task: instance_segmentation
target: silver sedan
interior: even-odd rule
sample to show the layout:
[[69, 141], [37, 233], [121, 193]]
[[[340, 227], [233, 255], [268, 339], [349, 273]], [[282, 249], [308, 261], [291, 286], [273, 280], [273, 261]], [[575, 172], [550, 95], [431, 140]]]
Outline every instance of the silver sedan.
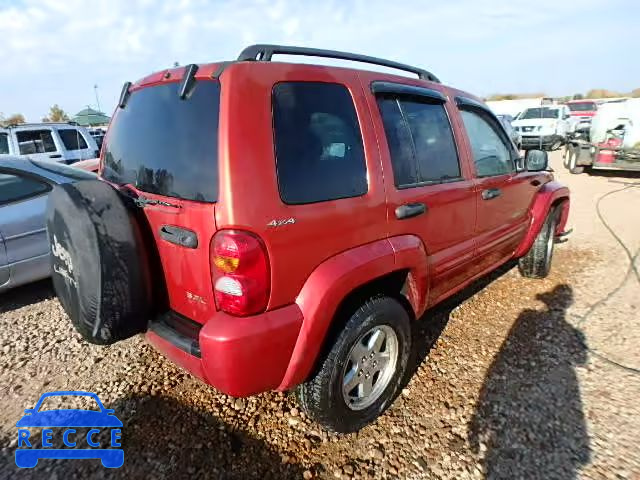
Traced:
[[67, 183], [79, 180], [96, 179], [95, 174], [58, 163], [33, 160], [23, 157], [4, 156], [0, 157], [0, 292], [30, 282], [50, 276], [49, 245], [45, 225], [47, 198], [54, 185]]

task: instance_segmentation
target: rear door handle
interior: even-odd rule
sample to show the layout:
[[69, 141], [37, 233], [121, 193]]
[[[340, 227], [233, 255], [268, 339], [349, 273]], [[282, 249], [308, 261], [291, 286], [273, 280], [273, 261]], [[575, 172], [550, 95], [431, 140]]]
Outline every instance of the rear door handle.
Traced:
[[51, 158], [60, 158], [63, 156], [60, 154], [52, 154], [48, 156]]
[[494, 189], [490, 189], [484, 190], [482, 192], [482, 196], [483, 200], [488, 200], [499, 197], [501, 194], [501, 190], [496, 188], [492, 188]]
[[187, 229], [170, 225], [163, 225], [160, 229], [160, 237], [171, 243], [188, 248], [193, 249], [198, 248], [198, 238], [196, 233]]
[[410, 204], [399, 205], [395, 210], [395, 214], [397, 219], [406, 219], [414, 217], [423, 214], [427, 211], [427, 206], [423, 203], [408, 203]]

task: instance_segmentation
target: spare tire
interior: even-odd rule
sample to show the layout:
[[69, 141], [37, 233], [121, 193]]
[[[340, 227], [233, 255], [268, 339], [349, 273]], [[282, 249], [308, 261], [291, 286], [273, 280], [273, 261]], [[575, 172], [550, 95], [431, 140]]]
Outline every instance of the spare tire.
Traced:
[[91, 343], [107, 345], [145, 331], [150, 314], [151, 292], [148, 259], [138, 222], [131, 208], [124, 204], [128, 199], [107, 183], [99, 180], [87, 180], [56, 186], [49, 195], [47, 214], [47, 228], [51, 249], [53, 285], [58, 298], [77, 331]]

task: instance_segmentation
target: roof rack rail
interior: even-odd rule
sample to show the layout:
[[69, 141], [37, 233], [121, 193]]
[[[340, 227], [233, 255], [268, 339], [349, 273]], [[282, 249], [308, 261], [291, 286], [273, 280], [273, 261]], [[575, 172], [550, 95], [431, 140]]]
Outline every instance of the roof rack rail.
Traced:
[[257, 44], [246, 47], [240, 54], [237, 59], [239, 61], [271, 61], [273, 54], [294, 55], [330, 58], [353, 61], [372, 64], [414, 73], [421, 79], [440, 83], [440, 80], [430, 72], [421, 68], [389, 60], [369, 56], [337, 51], [303, 47], [265, 44]]

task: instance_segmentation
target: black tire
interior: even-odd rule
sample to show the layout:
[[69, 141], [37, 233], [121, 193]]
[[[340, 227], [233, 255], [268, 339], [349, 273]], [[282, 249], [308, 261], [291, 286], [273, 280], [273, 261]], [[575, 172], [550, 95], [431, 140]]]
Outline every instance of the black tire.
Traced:
[[567, 162], [567, 168], [571, 174], [580, 174], [584, 172], [584, 166], [577, 166], [577, 161], [578, 155], [577, 148], [571, 150], [571, 156], [568, 157]]
[[[406, 371], [411, 348], [411, 331], [410, 318], [404, 307], [395, 299], [383, 295], [368, 300], [352, 314], [328, 351], [320, 361], [319, 367], [313, 376], [305, 383], [298, 387], [298, 400], [301, 407], [309, 417], [328, 430], [344, 433], [357, 431], [373, 421], [390, 406], [398, 394]], [[396, 335], [398, 348], [397, 359], [394, 372], [380, 396], [369, 406], [360, 410], [353, 410], [347, 404], [342, 391], [342, 384], [344, 369], [352, 348], [363, 335], [376, 326], [389, 326]]]
[[522, 257], [518, 261], [518, 267], [520, 272], [524, 277], [531, 278], [543, 278], [547, 277], [550, 271], [555, 239], [556, 219], [556, 211], [552, 210], [548, 215], [530, 250]]
[[52, 255], [52, 280], [57, 296], [75, 328], [87, 341], [97, 344], [110, 344], [144, 331], [149, 317], [151, 301], [150, 278], [147, 253], [143, 247], [142, 237], [137, 221], [119, 193], [107, 183], [96, 180], [89, 180], [56, 186], [50, 195], [47, 212], [47, 227]]
[[561, 148], [563, 144], [563, 142], [561, 138], [556, 138], [553, 142], [549, 147], [549, 151], [553, 151], [557, 150]]

